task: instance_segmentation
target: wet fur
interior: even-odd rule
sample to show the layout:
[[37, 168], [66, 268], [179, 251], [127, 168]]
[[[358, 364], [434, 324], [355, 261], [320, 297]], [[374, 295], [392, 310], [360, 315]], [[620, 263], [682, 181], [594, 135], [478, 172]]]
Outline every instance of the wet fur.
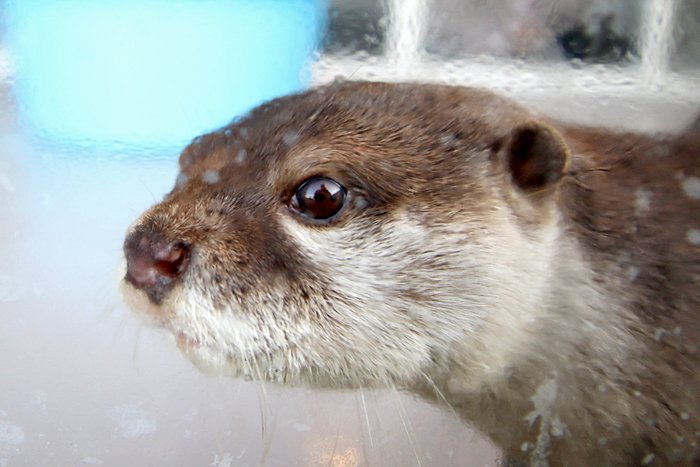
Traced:
[[[566, 126], [534, 116], [514, 103], [484, 91], [447, 86], [341, 83], [269, 102], [226, 128], [198, 138], [182, 153], [178, 186], [134, 225], [131, 232], [148, 232], [194, 245], [191, 265], [174, 289], [157, 305], [125, 283], [127, 299], [178, 335], [184, 352], [201, 366], [233, 375], [312, 387], [398, 387], [449, 407], [490, 436], [511, 461], [541, 465], [698, 465], [700, 426], [700, 316], [700, 245], [692, 243], [691, 229], [700, 229], [700, 201], [686, 190], [699, 175], [700, 131], [693, 127], [681, 135], [656, 137]], [[318, 174], [336, 179], [348, 189], [349, 204], [331, 225], [310, 225], [287, 208], [287, 201], [301, 181]], [[524, 128], [542, 138], [537, 151], [550, 159], [527, 159], [522, 167], [511, 163], [517, 135]]]

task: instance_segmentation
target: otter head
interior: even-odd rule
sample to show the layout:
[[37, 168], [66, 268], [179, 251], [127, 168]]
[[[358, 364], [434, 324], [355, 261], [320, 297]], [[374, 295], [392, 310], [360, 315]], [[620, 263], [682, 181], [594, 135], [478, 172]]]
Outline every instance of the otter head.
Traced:
[[407, 386], [439, 368], [449, 371], [457, 348], [465, 366], [483, 366], [485, 357], [497, 351], [495, 340], [485, 344], [484, 334], [527, 325], [545, 292], [558, 228], [554, 194], [567, 162], [567, 149], [556, 133], [510, 102], [483, 91], [443, 86], [342, 83], [275, 100], [252, 111], [248, 116], [220, 130], [197, 138], [180, 156], [181, 173], [173, 190], [132, 225], [124, 244], [127, 266], [124, 288], [128, 300], [174, 334], [185, 354], [202, 366], [240, 376], [316, 387]]

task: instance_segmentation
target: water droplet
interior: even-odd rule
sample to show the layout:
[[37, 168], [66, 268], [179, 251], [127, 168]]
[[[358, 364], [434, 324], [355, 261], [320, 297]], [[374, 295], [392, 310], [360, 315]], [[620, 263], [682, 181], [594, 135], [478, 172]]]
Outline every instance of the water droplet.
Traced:
[[14, 445], [18, 445], [23, 443], [25, 439], [25, 435], [22, 428], [9, 421], [5, 420], [0, 420], [0, 444]]
[[683, 179], [682, 183], [682, 187], [685, 194], [691, 198], [696, 199], [700, 199], [700, 178], [691, 176]]
[[664, 335], [669, 333], [668, 331], [662, 328], [657, 328], [654, 333], [654, 339], [658, 342], [660, 342], [662, 339]]
[[689, 229], [686, 235], [686, 239], [690, 244], [695, 245], [700, 245], [700, 230], [696, 229]]
[[635, 194], [635, 211], [638, 216], [647, 214], [650, 208], [651, 203], [652, 193], [650, 190], [643, 188], [639, 188]]
[[247, 157], [247, 151], [244, 149], [240, 149], [237, 154], [235, 158], [235, 162], [240, 165], [244, 163]]
[[206, 170], [202, 176], [202, 180], [204, 183], [211, 184], [215, 184], [219, 182], [220, 180], [220, 175], [218, 171], [214, 170]]
[[305, 432], [310, 431], [311, 428], [307, 425], [306, 424], [294, 423], [292, 426], [295, 431], [300, 432]]
[[217, 454], [214, 459], [210, 465], [210, 467], [231, 467], [233, 460], [233, 455], [230, 453], [226, 453], [221, 456]]
[[123, 438], [136, 438], [153, 433], [157, 430], [157, 424], [155, 420], [151, 418], [149, 414], [143, 409], [129, 405], [123, 405], [113, 409], [111, 412], [112, 419], [116, 422], [118, 434]]
[[634, 281], [638, 278], [639, 274], [639, 268], [638, 268], [634, 266], [630, 266], [627, 272], [628, 278], [629, 280], [633, 282]]
[[294, 130], [289, 130], [284, 133], [283, 138], [283, 142], [286, 146], [290, 147], [294, 145], [299, 141], [300, 137], [299, 132]]
[[175, 183], [175, 187], [180, 187], [184, 185], [189, 179], [188, 175], [182, 172], [180, 172], [177, 177]]
[[86, 457], [82, 459], [82, 463], [84, 464], [91, 465], [103, 465], [104, 463], [101, 459], [94, 457]]
[[558, 416], [555, 416], [552, 421], [550, 432], [554, 437], [559, 438], [564, 437], [566, 430], [566, 426], [561, 420]]

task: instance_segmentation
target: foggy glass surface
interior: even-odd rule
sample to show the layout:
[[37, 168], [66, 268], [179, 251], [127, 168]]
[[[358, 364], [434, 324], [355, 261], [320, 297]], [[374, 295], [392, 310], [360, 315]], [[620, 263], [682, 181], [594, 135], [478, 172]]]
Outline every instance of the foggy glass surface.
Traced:
[[444, 57], [460, 57], [484, 55], [499, 56], [532, 60], [579, 60], [592, 63], [623, 63], [636, 57], [641, 2], [634, 0], [594, 1], [558, 0], [431, 0], [427, 23], [425, 48], [428, 53]]
[[696, 72], [700, 70], [700, 0], [680, 0], [676, 14], [677, 20], [674, 29], [673, 36], [674, 44], [673, 65], [674, 69], [681, 71], [686, 70], [691, 70]]
[[[25, 126], [19, 112], [24, 104], [13, 91], [15, 66], [6, 47], [3, 12], [8, 2], [0, 2], [0, 321], [0, 467], [29, 465], [186, 466], [386, 465], [495, 466], [498, 454], [491, 444], [452, 415], [394, 390], [333, 392], [291, 389], [202, 374], [181, 355], [168, 334], [148, 326], [119, 300], [118, 282], [123, 273], [121, 246], [128, 224], [171, 189], [176, 180], [178, 147], [159, 150], [99, 144], [53, 146]], [[562, 120], [651, 131], [672, 131], [685, 125], [700, 107], [700, 83], [695, 75], [700, 60], [698, 0], [593, 2], [568, 0], [561, 2], [529, 1], [462, 2], [458, 0], [333, 0], [328, 4], [327, 33], [308, 71], [312, 85], [325, 83], [337, 78], [433, 81], [489, 87]], [[555, 37], [583, 23], [581, 38], [595, 38], [585, 27], [599, 28], [609, 8], [613, 15], [612, 31], [630, 45], [627, 55], [604, 51], [570, 59], [565, 56]], [[530, 35], [505, 36], [515, 17]]]
[[362, 53], [377, 55], [382, 53], [384, 46], [387, 20], [386, 3], [381, 0], [331, 0], [328, 7], [328, 28], [322, 46], [323, 52], [331, 54], [347, 54]]

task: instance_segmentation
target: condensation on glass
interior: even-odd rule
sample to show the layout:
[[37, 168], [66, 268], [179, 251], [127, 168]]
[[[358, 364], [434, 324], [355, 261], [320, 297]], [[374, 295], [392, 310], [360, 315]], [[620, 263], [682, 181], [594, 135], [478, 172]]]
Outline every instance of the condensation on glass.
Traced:
[[689, 70], [700, 71], [700, 0], [680, 0], [675, 16], [677, 19], [674, 26], [673, 35], [673, 51], [671, 63], [674, 70]]
[[[425, 15], [420, 31], [413, 31], [417, 35], [423, 35], [421, 49], [430, 56], [449, 59], [482, 56], [517, 58], [538, 61], [566, 60], [593, 63], [622, 64], [635, 61], [639, 56], [641, 19], [646, 2], [631, 0], [594, 1], [566, 0], [432, 0], [422, 2]], [[413, 1], [402, 2], [374, 0], [331, 0], [329, 6], [329, 24], [321, 53], [350, 55], [357, 53], [379, 55], [385, 52], [390, 25], [399, 9], [412, 8]]]
[[[672, 130], [688, 122], [700, 104], [700, 44], [700, 0], [392, 0], [355, 2], [335, 0], [330, 14], [346, 8], [360, 10], [352, 18], [362, 17], [373, 26], [373, 44], [383, 44], [371, 48], [359, 41], [341, 40], [341, 35], [334, 32], [333, 19], [326, 40], [326, 47], [312, 67], [312, 82], [322, 84], [338, 78], [392, 81], [432, 81], [489, 88], [510, 96], [537, 110], [567, 121], [596, 125], [612, 125], [647, 131]], [[566, 95], [567, 105], [560, 105]], [[631, 112], [639, 116], [630, 120]]]
[[541, 60], [578, 60], [594, 63], [619, 63], [631, 60], [636, 56], [641, 1], [634, 0], [596, 1], [559, 0], [432, 0], [428, 12], [425, 51], [430, 54], [450, 58], [483, 55]]
[[328, 27], [322, 46], [322, 52], [329, 54], [345, 54], [364, 53], [377, 56], [383, 52], [385, 42], [387, 18], [386, 4], [379, 0], [331, 0], [329, 4]]

